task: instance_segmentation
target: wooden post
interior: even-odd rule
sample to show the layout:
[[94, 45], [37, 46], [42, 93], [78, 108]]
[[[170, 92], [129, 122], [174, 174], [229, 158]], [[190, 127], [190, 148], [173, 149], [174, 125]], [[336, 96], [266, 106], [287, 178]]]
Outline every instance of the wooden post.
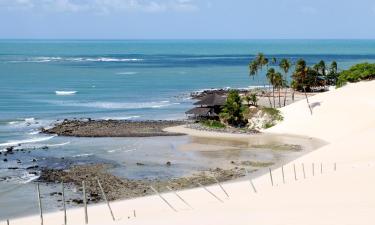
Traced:
[[67, 225], [67, 219], [66, 206], [65, 197], [64, 184], [65, 183], [61, 182], [62, 196], [63, 207], [64, 215], [64, 225]]
[[302, 167], [304, 179], [306, 179], [306, 176], [304, 164], [302, 162]]
[[156, 193], [173, 211], [177, 212], [177, 211], [166, 199], [162, 196], [161, 195], [154, 187], [150, 186], [150, 189]]
[[41, 196], [39, 182], [37, 185], [37, 189], [38, 203], [40, 214], [41, 225], [45, 224], [42, 222], [44, 222], [43, 219], [43, 212], [42, 207]]
[[86, 192], [85, 181], [82, 181], [83, 195], [84, 212], [85, 216], [85, 224], [88, 224], [88, 218], [87, 205]]
[[[257, 191], [251, 179], [249, 178], [250, 183], [253, 189], [254, 193], [257, 193]], [[249, 175], [247, 168], [245, 168], [246, 176], [250, 176]]]
[[296, 181], [297, 181], [297, 177], [295, 164], [293, 164], [294, 176]]
[[222, 203], [224, 203], [223, 200], [222, 200], [213, 193], [200, 183], [197, 184], [209, 193], [215, 198]]
[[323, 164], [322, 163], [320, 164], [321, 174], [323, 173]]
[[9, 219], [7, 219], [7, 225], [10, 225]]
[[188, 203], [175, 191], [170, 187], [168, 186], [165, 187], [172, 192], [186, 205], [190, 208], [193, 209], [193, 207]]
[[218, 181], [216, 177], [213, 177], [213, 178], [222, 190], [229, 199], [229, 195], [228, 194], [219, 181]]
[[313, 177], [315, 174], [314, 170], [315, 168], [314, 163], [312, 163], [312, 173]]
[[338, 170], [337, 169], [337, 166], [335, 162], [334, 164], [334, 171]]
[[136, 219], [136, 210], [133, 210], [133, 215]]
[[269, 168], [269, 172], [270, 176], [271, 185], [274, 186], [272, 174], [271, 168]]
[[114, 222], [115, 220], [115, 218], [113, 212], [109, 203], [109, 201], [108, 201], [103, 188], [102, 187], [102, 186], [98, 178], [97, 177], [97, 181], [102, 194], [103, 198], [105, 201], [107, 205], [110, 212], [111, 216], [113, 220]]
[[284, 185], [285, 183], [285, 178], [284, 171], [284, 167], [283, 166], [281, 167], [282, 173], [282, 177]]

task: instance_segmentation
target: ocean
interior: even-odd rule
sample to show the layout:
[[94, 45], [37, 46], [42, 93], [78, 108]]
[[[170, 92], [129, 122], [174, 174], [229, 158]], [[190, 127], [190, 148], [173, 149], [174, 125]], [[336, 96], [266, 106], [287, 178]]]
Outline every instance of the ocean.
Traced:
[[[375, 62], [375, 40], [139, 40], [0, 40], [0, 151], [4, 151], [6, 147], [20, 145], [32, 153], [8, 157], [8, 162], [3, 162], [4, 156], [0, 156], [0, 177], [16, 175], [18, 184], [26, 184], [36, 178], [22, 169], [33, 165], [33, 159], [37, 158], [41, 164], [53, 165], [57, 168], [64, 166], [59, 158], [73, 157], [78, 164], [91, 160], [120, 163], [119, 158], [127, 163], [133, 163], [142, 158], [148, 157], [150, 167], [142, 169], [131, 167], [127, 170], [116, 170], [112, 173], [135, 179], [159, 176], [175, 176], [187, 173], [190, 169], [202, 166], [191, 162], [200, 160], [204, 163], [211, 161], [211, 156], [202, 160], [202, 155], [175, 151], [175, 147], [180, 144], [189, 142], [186, 137], [170, 138], [146, 138], [100, 139], [94, 140], [83, 138], [68, 138], [42, 135], [38, 133], [39, 127], [48, 127], [58, 120], [69, 118], [152, 120], [159, 119], [185, 119], [185, 111], [193, 106], [189, 93], [209, 88], [241, 88], [256, 87], [265, 83], [265, 70], [260, 73], [258, 79], [250, 79], [248, 75], [248, 63], [259, 51], [270, 57], [287, 58], [293, 61], [303, 57], [310, 65], [324, 59], [328, 64], [333, 60], [337, 61], [341, 70], [363, 61]], [[3, 184], [0, 180], [0, 205], [11, 203], [22, 191], [34, 189], [29, 186], [18, 185], [17, 190], [13, 190], [15, 184]], [[166, 160], [179, 158], [182, 163], [180, 167], [172, 172], [159, 168]], [[1, 216], [15, 216], [20, 214], [16, 207], [5, 212]], [[23, 211], [28, 214], [35, 209], [31, 204]], [[20, 170], [8, 171], [11, 166], [19, 166]], [[164, 149], [159, 152], [150, 154], [154, 149]], [[27, 200], [19, 197], [19, 202]], [[22, 161], [22, 167], [16, 161]], [[28, 198], [29, 203], [35, 201]], [[128, 156], [131, 152], [136, 155]]]

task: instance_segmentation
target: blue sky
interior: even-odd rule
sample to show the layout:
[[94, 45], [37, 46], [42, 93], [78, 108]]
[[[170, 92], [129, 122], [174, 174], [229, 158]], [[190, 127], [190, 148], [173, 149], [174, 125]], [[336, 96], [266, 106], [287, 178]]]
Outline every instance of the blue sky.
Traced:
[[264, 38], [273, 39], [323, 39], [327, 38], [360, 39], [375, 39], [375, 0], [370, 0], [0, 0], [0, 38], [62, 38], [84, 39], [88, 38], [99, 39], [260, 39]]

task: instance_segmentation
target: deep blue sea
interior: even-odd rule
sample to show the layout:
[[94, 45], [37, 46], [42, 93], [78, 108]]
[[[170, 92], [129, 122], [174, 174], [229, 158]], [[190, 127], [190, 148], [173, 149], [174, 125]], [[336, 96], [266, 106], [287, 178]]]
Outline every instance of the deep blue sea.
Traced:
[[[170, 158], [181, 157], [181, 169], [176, 173], [183, 173], [188, 168], [197, 166], [190, 164], [198, 159], [191, 153], [175, 153], [174, 146], [187, 141], [185, 137], [140, 139], [134, 138], [96, 140], [45, 136], [37, 133], [39, 128], [48, 126], [57, 120], [68, 118], [121, 119], [185, 119], [184, 112], [192, 106], [192, 101], [189, 97], [190, 92], [210, 88], [243, 88], [264, 84], [264, 71], [259, 75], [260, 79], [250, 79], [248, 75], [248, 63], [259, 51], [270, 57], [287, 58], [293, 61], [303, 57], [310, 65], [324, 59], [329, 64], [332, 60], [336, 60], [341, 70], [361, 61], [375, 62], [375, 40], [182, 40], [129, 40], [0, 40], [0, 152], [9, 146], [21, 144], [22, 148], [37, 149], [43, 146], [48, 146], [50, 151], [40, 150], [34, 151], [22, 157], [10, 155], [8, 163], [0, 161], [0, 177], [10, 173], [8, 166], [26, 167], [31, 165], [32, 158], [37, 158], [42, 165], [44, 160], [57, 164], [60, 157], [71, 157], [84, 162], [86, 157], [93, 156], [106, 160], [118, 159], [132, 165], [141, 158], [150, 160], [149, 167], [123, 170], [119, 172], [126, 177], [168, 176], [169, 171], [156, 168]], [[10, 204], [18, 198], [20, 202], [27, 201], [19, 196], [20, 191], [12, 191], [14, 186], [4, 186], [0, 192], [0, 197], [8, 196], [4, 204]], [[24, 170], [10, 172], [17, 173], [22, 182], [26, 183], [34, 178]], [[149, 159], [149, 152], [156, 148], [165, 150], [154, 155], [154, 159]], [[19, 215], [17, 209], [20, 205], [15, 205], [14, 210], [3, 215]], [[34, 206], [28, 204], [24, 210], [31, 213]], [[17, 164], [17, 159], [22, 159], [22, 166]], [[200, 155], [200, 160], [206, 155]], [[135, 155], [129, 156], [132, 151]]]

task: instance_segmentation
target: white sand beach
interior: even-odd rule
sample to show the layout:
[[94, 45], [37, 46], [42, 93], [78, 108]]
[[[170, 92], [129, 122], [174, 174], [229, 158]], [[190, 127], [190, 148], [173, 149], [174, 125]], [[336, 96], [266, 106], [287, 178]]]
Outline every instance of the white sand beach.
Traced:
[[[228, 194], [229, 199], [218, 185], [206, 187], [221, 200], [215, 198], [202, 188], [186, 190], [177, 193], [194, 208], [191, 209], [172, 193], [162, 194], [178, 212], [173, 210], [157, 196], [153, 196], [124, 201], [119, 201], [110, 203], [117, 221], [112, 221], [110, 214], [105, 204], [88, 207], [89, 224], [146, 224], [181, 225], [204, 224], [226, 225], [231, 224], [240, 225], [244, 224], [291, 225], [344, 225], [375, 224], [375, 139], [375, 81], [350, 84], [342, 88], [313, 96], [309, 99], [313, 109], [313, 115], [311, 115], [305, 99], [282, 108], [284, 122], [264, 132], [306, 136], [325, 140], [328, 144], [284, 166], [284, 183], [281, 168], [273, 168], [272, 172], [273, 186], [271, 182], [270, 175], [266, 174], [253, 180], [255, 191], [248, 180], [222, 184]], [[167, 129], [174, 132], [183, 132], [193, 136], [247, 139], [249, 135], [240, 135], [197, 131], [181, 127]], [[68, 224], [84, 224], [84, 213], [83, 208], [68, 211]], [[44, 214], [44, 225], [63, 225], [63, 216], [62, 212]], [[26, 225], [40, 224], [39, 215], [10, 221], [13, 224]], [[7, 224], [4, 220], [1, 224]]]

